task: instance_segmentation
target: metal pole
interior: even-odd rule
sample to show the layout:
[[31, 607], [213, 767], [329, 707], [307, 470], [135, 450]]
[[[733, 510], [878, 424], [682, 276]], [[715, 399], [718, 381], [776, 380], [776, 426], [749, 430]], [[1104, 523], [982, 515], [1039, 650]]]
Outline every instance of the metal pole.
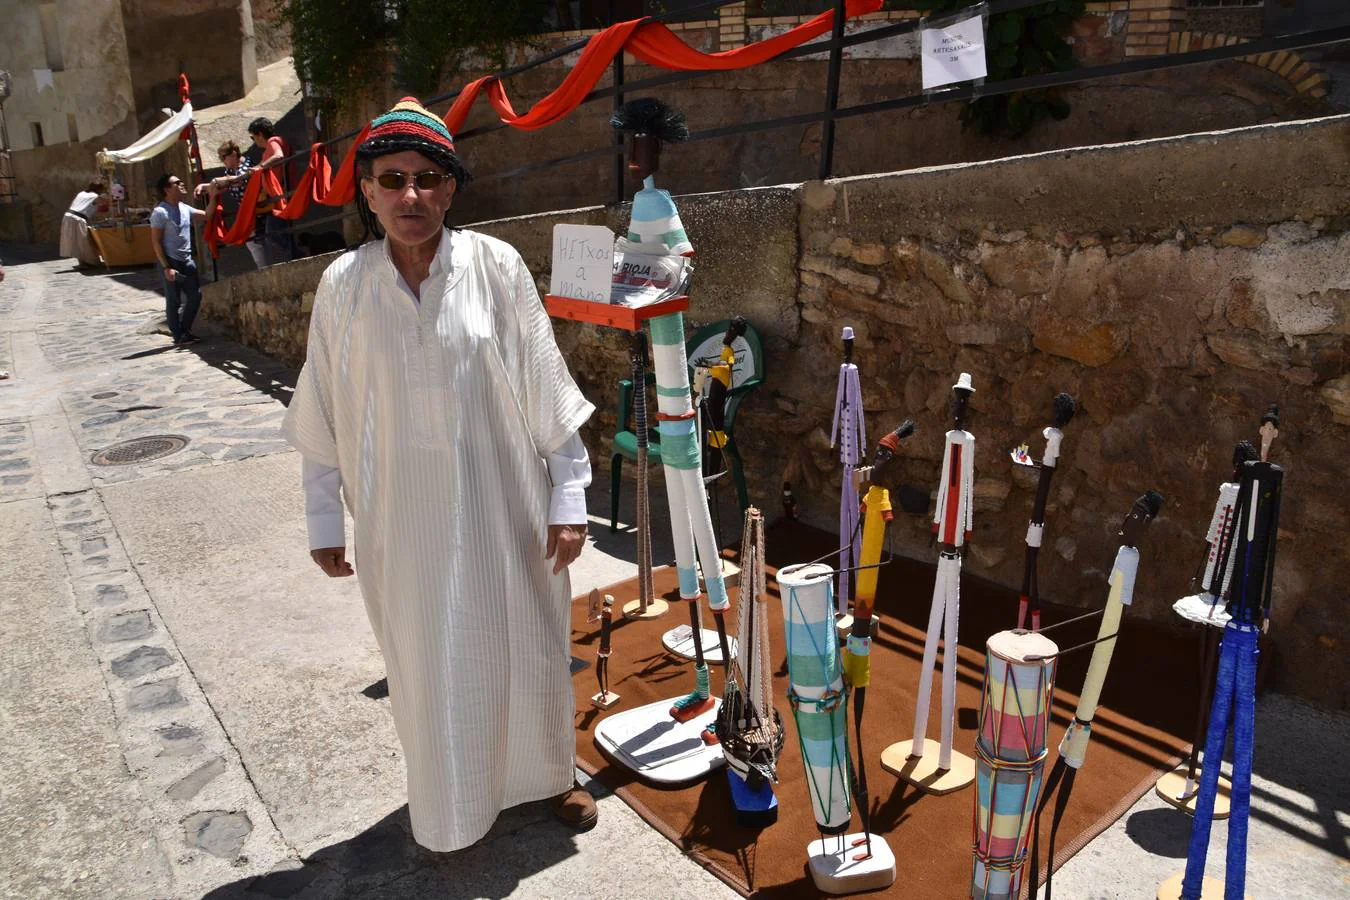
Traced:
[[836, 0], [827, 81], [827, 89], [825, 105], [825, 117], [822, 124], [822, 139], [820, 163], [818, 176], [822, 181], [832, 175], [835, 131], [834, 113], [837, 108], [840, 76], [843, 50], [842, 43], [846, 22], [845, 0]]
[[[614, 128], [613, 140], [616, 150], [613, 158], [614, 202], [618, 204], [624, 202], [625, 184], [624, 133]], [[621, 47], [612, 64], [614, 93], [612, 107], [616, 115], [623, 107], [624, 53]], [[613, 25], [616, 19], [615, 0], [609, 0], [609, 24]]]

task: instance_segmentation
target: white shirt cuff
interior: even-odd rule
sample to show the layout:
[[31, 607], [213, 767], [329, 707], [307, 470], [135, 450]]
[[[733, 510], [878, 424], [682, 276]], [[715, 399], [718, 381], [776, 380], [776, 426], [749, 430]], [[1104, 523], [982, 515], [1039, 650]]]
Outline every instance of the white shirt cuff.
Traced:
[[559, 448], [548, 456], [547, 464], [552, 486], [548, 521], [550, 525], [566, 524], [583, 525], [587, 523], [587, 510], [585, 490], [591, 483], [592, 475], [589, 457], [578, 433], [574, 432]]
[[341, 479], [340, 470], [304, 458], [302, 464], [302, 478], [305, 494], [306, 512], [310, 550], [345, 546], [345, 523], [342, 503], [340, 495]]

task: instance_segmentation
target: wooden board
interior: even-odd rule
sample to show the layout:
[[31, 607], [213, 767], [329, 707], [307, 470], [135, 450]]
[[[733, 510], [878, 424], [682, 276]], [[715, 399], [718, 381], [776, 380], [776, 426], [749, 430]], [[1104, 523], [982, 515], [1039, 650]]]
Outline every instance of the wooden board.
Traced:
[[657, 618], [665, 614], [669, 608], [668, 602], [661, 598], [653, 598], [649, 602], [645, 613], [641, 609], [641, 602], [640, 598], [624, 604], [621, 611], [624, 618], [644, 620]]
[[[1156, 896], [1158, 900], [1180, 900], [1182, 883], [1184, 875], [1180, 873], [1163, 882], [1159, 887]], [[1205, 877], [1202, 882], [1202, 891], [1200, 900], [1224, 900], [1224, 882], [1213, 878]], [[1244, 898], [1251, 895], [1244, 894]]]
[[[662, 637], [662, 644], [669, 653], [688, 661], [696, 659], [692, 629], [687, 623], [668, 630]], [[701, 640], [704, 658], [707, 664], [722, 664], [723, 659], [718, 631], [705, 628], [701, 630]], [[727, 639], [729, 652], [734, 658], [738, 651], [738, 642], [736, 636], [728, 635]]]
[[647, 320], [687, 310], [689, 306], [688, 296], [683, 296], [638, 308], [558, 296], [549, 294], [544, 299], [546, 310], [551, 317], [585, 322], [632, 331], [639, 331]]
[[595, 727], [595, 743], [610, 759], [648, 781], [664, 785], [689, 783], [700, 779], [726, 763], [721, 744], [705, 744], [701, 734], [715, 721], [720, 699], [704, 714], [682, 723], [672, 719], [669, 712], [675, 698], [663, 700], [607, 717]]
[[941, 795], [957, 791], [972, 783], [975, 776], [975, 764], [972, 758], [953, 750], [950, 768], [944, 772], [939, 770], [937, 765], [941, 747], [940, 742], [925, 738], [923, 757], [911, 757], [913, 740], [895, 743], [886, 748], [881, 755], [882, 767], [906, 782], [928, 793]]
[[106, 267], [119, 267], [150, 264], [156, 262], [150, 227], [148, 224], [130, 226], [130, 241], [127, 230], [122, 226], [104, 227], [90, 227], [90, 235]]
[[[1155, 784], [1155, 793], [1165, 802], [1194, 816], [1199, 790], [1186, 800], [1177, 799], [1184, 789], [1186, 781], [1186, 767], [1183, 766], [1163, 775]], [[1212, 819], [1218, 820], [1229, 818], [1231, 810], [1231, 782], [1228, 777], [1220, 775]], [[1201, 770], [1197, 768], [1197, 777]]]

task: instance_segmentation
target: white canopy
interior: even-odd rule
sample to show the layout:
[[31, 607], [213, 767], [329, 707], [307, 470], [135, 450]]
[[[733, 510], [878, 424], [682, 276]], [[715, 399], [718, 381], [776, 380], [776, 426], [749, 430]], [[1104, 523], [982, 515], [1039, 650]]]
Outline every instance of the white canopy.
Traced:
[[104, 150], [100, 153], [101, 161], [121, 163], [133, 163], [146, 161], [159, 155], [171, 147], [185, 128], [193, 123], [193, 110], [190, 102], [185, 102], [180, 110], [158, 126], [123, 150]]

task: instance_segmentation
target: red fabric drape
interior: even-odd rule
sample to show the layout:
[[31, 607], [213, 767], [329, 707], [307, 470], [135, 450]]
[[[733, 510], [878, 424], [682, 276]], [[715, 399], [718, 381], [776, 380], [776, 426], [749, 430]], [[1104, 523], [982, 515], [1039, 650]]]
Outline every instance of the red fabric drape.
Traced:
[[[663, 24], [636, 20], [618, 23], [592, 36], [575, 65], [558, 88], [535, 104], [524, 115], [515, 112], [501, 82], [493, 76], [486, 76], [466, 85], [446, 115], [445, 121], [452, 134], [461, 130], [473, 105], [484, 90], [502, 122], [520, 130], [536, 130], [555, 123], [571, 113], [594, 87], [617, 54], [625, 50], [649, 65], [672, 70], [728, 71], [757, 65], [830, 31], [835, 13], [828, 11], [776, 37], [719, 53], [704, 53], [689, 46]], [[850, 18], [878, 11], [882, 0], [846, 0], [846, 16]]]
[[253, 234], [257, 206], [264, 187], [275, 198], [272, 214], [286, 221], [295, 221], [307, 212], [312, 203], [339, 207], [351, 201], [355, 194], [355, 150], [364, 140], [369, 130], [368, 126], [358, 134], [334, 176], [322, 143], [312, 145], [309, 165], [289, 200], [281, 198], [281, 186], [275, 171], [256, 169], [252, 172], [233, 224], [229, 229], [225, 228], [219, 202], [211, 209], [205, 231], [207, 243], [213, 256], [218, 256], [220, 244], [244, 244]]
[[[500, 79], [488, 75], [465, 85], [444, 118], [452, 135], [461, 131], [475, 102], [484, 92], [502, 122], [516, 129], [530, 131], [556, 124], [578, 107], [619, 53], [626, 51], [649, 65], [676, 71], [729, 71], [758, 65], [832, 30], [834, 11], [828, 11], [776, 37], [727, 51], [704, 53], [689, 46], [662, 24], [639, 19], [618, 23], [593, 36], [559, 87], [522, 114], [516, 114]], [[329, 177], [330, 167], [320, 143], [312, 147], [309, 165], [290, 201], [276, 201], [273, 214], [285, 220], [299, 219], [313, 202], [341, 207], [355, 197], [355, 150], [370, 132], [368, 124], [353, 142], [335, 176]], [[242, 244], [252, 235], [255, 212], [263, 176], [269, 179], [269, 191], [276, 197], [281, 193], [275, 174], [256, 170], [251, 178], [232, 228], [224, 229], [218, 204], [208, 220], [207, 241], [216, 256], [219, 244]], [[879, 11], [883, 0], [846, 0], [846, 17], [851, 18]]]

